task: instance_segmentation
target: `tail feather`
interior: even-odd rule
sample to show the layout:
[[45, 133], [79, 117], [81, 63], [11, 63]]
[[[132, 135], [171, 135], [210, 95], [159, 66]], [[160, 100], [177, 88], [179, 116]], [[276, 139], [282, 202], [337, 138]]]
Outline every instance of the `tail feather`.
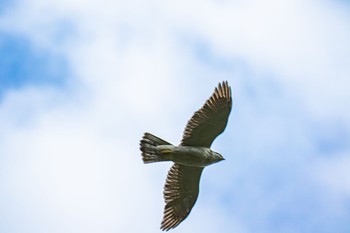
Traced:
[[157, 148], [157, 146], [162, 145], [171, 145], [171, 144], [149, 133], [145, 133], [141, 141], [140, 142], [140, 149], [142, 152], [142, 158], [144, 163], [150, 163], [162, 161], [168, 161], [168, 159], [164, 158]]

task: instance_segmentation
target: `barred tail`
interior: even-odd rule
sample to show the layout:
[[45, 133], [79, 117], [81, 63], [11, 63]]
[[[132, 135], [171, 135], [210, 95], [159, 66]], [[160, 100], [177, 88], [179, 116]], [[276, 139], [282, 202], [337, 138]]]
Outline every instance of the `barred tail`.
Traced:
[[162, 161], [168, 161], [168, 159], [164, 158], [160, 152], [158, 151], [157, 146], [162, 145], [171, 145], [171, 144], [149, 133], [145, 133], [141, 141], [140, 142], [140, 149], [142, 152], [142, 158], [144, 163], [150, 163]]

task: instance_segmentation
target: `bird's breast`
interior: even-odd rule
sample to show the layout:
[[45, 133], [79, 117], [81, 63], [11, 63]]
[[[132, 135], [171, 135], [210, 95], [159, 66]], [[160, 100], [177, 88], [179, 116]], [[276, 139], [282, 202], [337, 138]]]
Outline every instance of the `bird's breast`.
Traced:
[[204, 167], [209, 165], [215, 162], [212, 155], [212, 152], [209, 148], [201, 147], [179, 146], [173, 146], [171, 154], [171, 160], [174, 162], [184, 165], [189, 166], [200, 167]]

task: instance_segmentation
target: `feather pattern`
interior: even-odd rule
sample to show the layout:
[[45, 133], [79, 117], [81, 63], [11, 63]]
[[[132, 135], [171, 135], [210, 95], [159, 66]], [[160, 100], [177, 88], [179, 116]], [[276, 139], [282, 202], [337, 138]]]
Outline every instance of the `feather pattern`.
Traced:
[[161, 229], [167, 231], [174, 228], [184, 220], [189, 214], [197, 199], [199, 191], [199, 181], [203, 168], [195, 167], [189, 167], [174, 163], [168, 173], [163, 193], [166, 206], [165, 206], [163, 219], [161, 225]]
[[214, 92], [210, 98], [206, 101], [202, 108], [195, 112], [191, 119], [188, 122], [185, 128], [181, 144], [183, 146], [193, 146], [210, 147], [215, 138], [224, 131], [232, 106], [231, 89], [227, 81], [218, 84], [218, 87], [215, 88]]

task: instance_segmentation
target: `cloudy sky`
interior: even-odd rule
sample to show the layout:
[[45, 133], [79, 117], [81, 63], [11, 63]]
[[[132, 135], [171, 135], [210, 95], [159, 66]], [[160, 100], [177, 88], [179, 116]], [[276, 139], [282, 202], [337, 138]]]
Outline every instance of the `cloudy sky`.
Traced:
[[8, 233], [119, 232], [158, 232], [163, 210], [162, 188], [170, 164], [164, 163], [143, 165], [138, 145], [143, 132], [148, 131], [176, 144], [180, 142], [184, 126], [194, 111], [198, 109], [211, 94], [218, 82], [229, 80], [234, 96], [234, 106], [226, 130], [213, 144], [213, 149], [220, 152], [227, 160], [205, 169], [201, 181], [199, 198], [189, 217], [172, 232], [216, 232], [239, 233], [350, 232], [350, 7], [350, 2], [345, 0], [243, 0], [229, 1], [223, 0], [151, 1], [74, 0], [1, 0], [0, 8], [0, 232]]

